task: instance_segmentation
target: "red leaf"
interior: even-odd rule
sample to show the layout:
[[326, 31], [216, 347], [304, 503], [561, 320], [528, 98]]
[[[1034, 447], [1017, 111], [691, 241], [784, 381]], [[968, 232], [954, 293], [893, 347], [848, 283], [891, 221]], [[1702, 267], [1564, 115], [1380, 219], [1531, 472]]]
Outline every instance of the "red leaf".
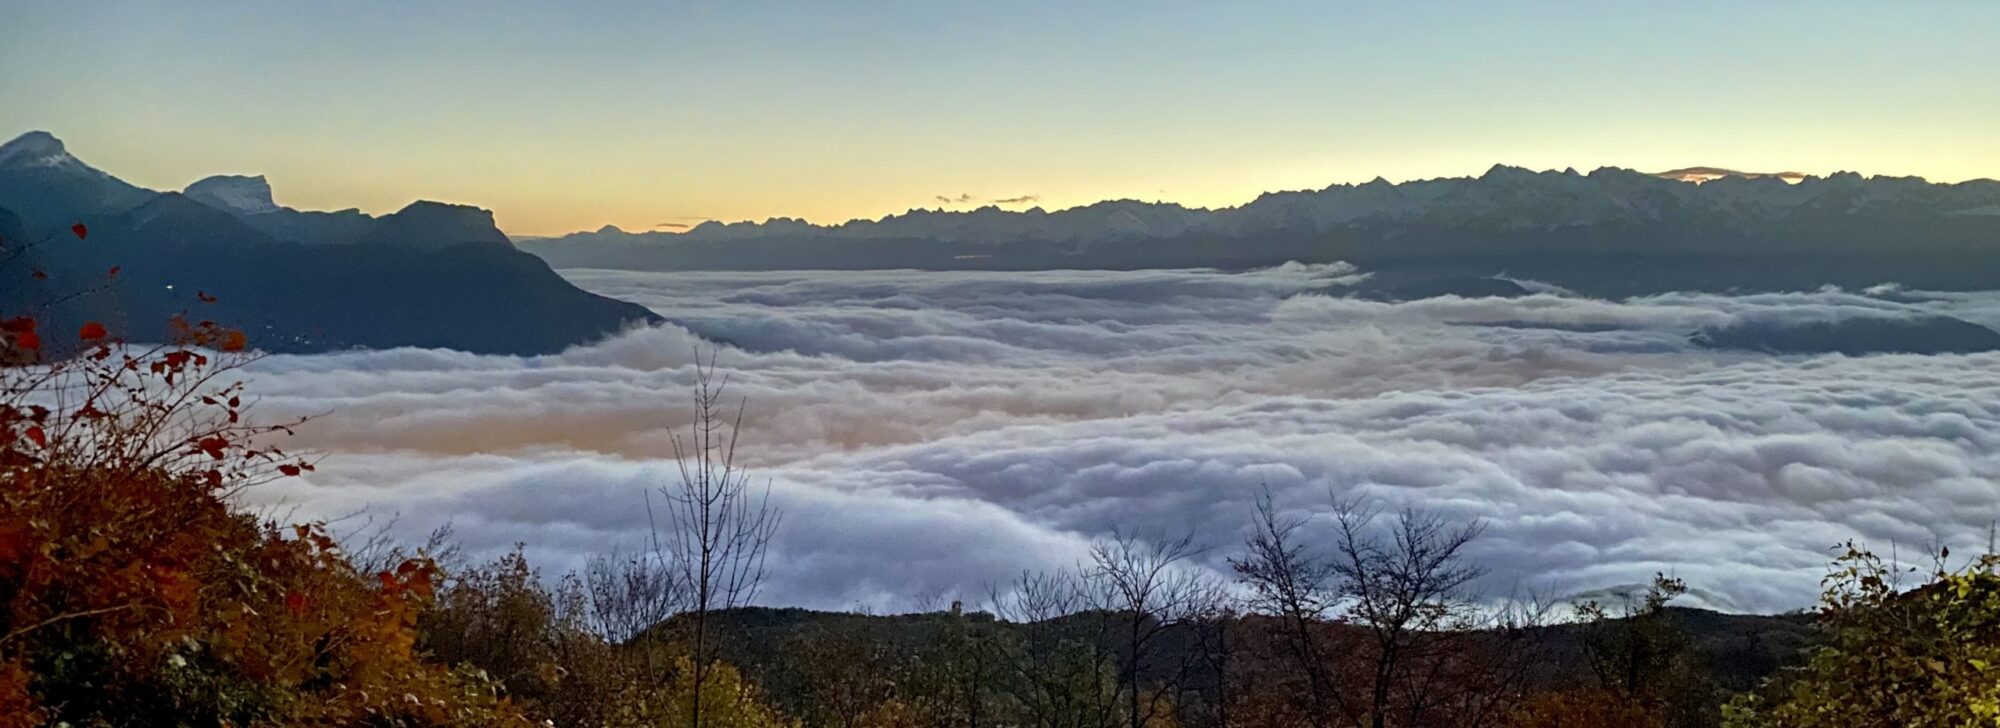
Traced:
[[79, 335], [82, 340], [89, 341], [95, 341], [106, 337], [108, 333], [105, 327], [100, 323], [92, 321], [83, 325], [80, 331]]
[[219, 460], [224, 458], [224, 449], [230, 444], [226, 439], [219, 437], [209, 437], [201, 440], [196, 445], [197, 449], [209, 455], [214, 459]]
[[29, 545], [30, 541], [23, 526], [16, 524], [0, 525], [0, 564], [20, 564], [25, 563], [21, 559], [31, 547]]
[[112, 266], [108, 271], [107, 277], [110, 279], [116, 279], [123, 268], [120, 266]]
[[35, 350], [40, 348], [40, 342], [39, 337], [36, 333], [30, 331], [15, 334], [15, 343], [17, 347], [26, 350]]
[[197, 297], [200, 302], [211, 304], [215, 303], [220, 299], [203, 291], [197, 291]]
[[286, 595], [285, 600], [287, 609], [295, 616], [302, 616], [307, 610], [308, 605], [307, 598], [302, 594], [295, 592], [291, 592]]
[[285, 476], [294, 477], [301, 474], [301, 470], [298, 466], [289, 464], [278, 465], [279, 472]]
[[87, 238], [88, 232], [87, 226], [82, 223], [72, 225], [71, 230], [76, 237], [81, 240]]
[[46, 434], [40, 426], [30, 426], [24, 432], [25, 436], [39, 447], [47, 448], [47, 443]]

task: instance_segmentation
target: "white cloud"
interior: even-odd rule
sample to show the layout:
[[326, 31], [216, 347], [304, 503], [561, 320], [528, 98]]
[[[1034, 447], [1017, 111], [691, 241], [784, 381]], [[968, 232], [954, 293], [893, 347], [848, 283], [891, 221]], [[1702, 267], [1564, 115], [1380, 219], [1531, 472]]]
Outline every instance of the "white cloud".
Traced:
[[1322, 505], [1329, 491], [1370, 494], [1491, 522], [1477, 550], [1494, 586], [1579, 591], [1637, 582], [1662, 569], [1686, 577], [1720, 607], [1777, 611], [1810, 603], [1831, 545], [1849, 537], [1914, 546], [1936, 539], [1979, 540], [2000, 512], [2000, 355], [1777, 358], [1691, 349], [1686, 332], [1743, 317], [1794, 319], [1939, 313], [1990, 324], [2000, 317], [2000, 295], [1895, 293], [1895, 300], [1833, 291], [1743, 296], [1677, 294], [1613, 303], [1546, 294], [1511, 300], [1441, 298], [1390, 305], [1315, 294], [1355, 274], [1341, 266], [1290, 266], [1235, 275], [1209, 271], [994, 273], [569, 273], [587, 288], [646, 304], [677, 322], [553, 356], [524, 358], [413, 350], [274, 357], [258, 364], [252, 385], [264, 416], [327, 412], [298, 438], [330, 455], [318, 474], [269, 486], [251, 497], [293, 504], [301, 515], [336, 515], [368, 504], [412, 535], [449, 520], [472, 549], [490, 554], [520, 541], [553, 569], [645, 538], [645, 490], [671, 476], [664, 433], [684, 424], [694, 353], [705, 338], [727, 343], [720, 361], [751, 406], [745, 449], [787, 513], [767, 600], [823, 607], [893, 606], [933, 590], [970, 597], [1023, 569], [1071, 564], [1089, 539], [1115, 528], [1148, 535], [1195, 531], [1218, 568], [1239, 542], [1255, 492], [1267, 484], [1288, 508]]

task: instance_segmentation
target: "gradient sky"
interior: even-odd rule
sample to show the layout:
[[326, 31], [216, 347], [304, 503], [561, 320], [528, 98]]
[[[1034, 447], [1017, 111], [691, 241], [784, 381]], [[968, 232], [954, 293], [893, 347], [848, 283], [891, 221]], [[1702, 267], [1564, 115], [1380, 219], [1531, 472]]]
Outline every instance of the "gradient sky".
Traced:
[[174, 189], [213, 172], [268, 174], [283, 205], [384, 212], [421, 197], [488, 206], [511, 234], [547, 234], [614, 224], [636, 231], [667, 223], [797, 216], [824, 223], [939, 205], [935, 196], [1035, 197], [1051, 209], [1122, 196], [1217, 207], [1242, 203], [1267, 190], [1480, 173], [1496, 161], [1537, 168], [1624, 166], [1652, 171], [1694, 165], [1823, 173], [1843, 169], [1954, 181], [2000, 173], [2000, 2], [1522, 2], [1514, 3], [1130, 2], [590, 2], [0, 2], [0, 136], [47, 128], [85, 160], [143, 186]]

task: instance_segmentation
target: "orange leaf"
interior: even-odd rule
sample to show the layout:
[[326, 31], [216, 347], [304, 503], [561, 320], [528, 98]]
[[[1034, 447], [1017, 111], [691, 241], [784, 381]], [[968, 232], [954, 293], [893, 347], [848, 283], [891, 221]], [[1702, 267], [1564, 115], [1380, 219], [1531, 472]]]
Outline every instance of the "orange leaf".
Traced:
[[88, 232], [88, 228], [82, 222], [72, 225], [71, 230], [76, 237], [81, 240], [87, 238]]
[[247, 337], [241, 330], [231, 329], [223, 334], [220, 349], [226, 352], [235, 352], [244, 350], [247, 345]]
[[100, 323], [92, 321], [83, 325], [80, 331], [80, 338], [87, 341], [94, 341], [106, 337], [108, 333], [105, 327]]

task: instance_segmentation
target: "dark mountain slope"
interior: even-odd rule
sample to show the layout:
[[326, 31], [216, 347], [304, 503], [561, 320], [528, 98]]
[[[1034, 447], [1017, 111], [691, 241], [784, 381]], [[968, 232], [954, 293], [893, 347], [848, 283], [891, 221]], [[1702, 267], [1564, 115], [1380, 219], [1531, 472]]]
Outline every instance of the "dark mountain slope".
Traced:
[[[51, 148], [63, 156], [51, 167], [0, 166], [0, 208], [13, 209], [19, 189], [41, 190], [21, 199], [41, 217], [29, 221], [18, 260], [0, 271], [0, 311], [35, 313], [48, 331], [73, 331], [85, 321], [98, 320], [130, 339], [167, 336], [169, 319], [178, 312], [244, 329], [253, 346], [270, 351], [297, 352], [356, 347], [444, 347], [484, 353], [543, 354], [603, 337], [625, 326], [658, 319], [643, 307], [587, 293], [562, 279], [538, 258], [515, 249], [482, 209], [422, 201], [381, 219], [353, 213], [306, 213], [258, 204], [260, 178], [237, 178], [196, 184], [192, 194], [140, 192], [73, 159], [56, 147], [28, 138], [33, 155], [20, 151], [21, 140], [0, 148], [0, 160], [48, 159]], [[60, 188], [34, 188], [34, 183], [59, 172], [65, 181]], [[62, 219], [87, 224], [88, 238], [75, 238]], [[49, 336], [58, 353], [69, 337]], [[134, 201], [115, 211], [103, 200]], [[202, 292], [218, 299], [210, 305], [197, 298]], [[120, 268], [115, 282], [107, 277], [113, 266]], [[299, 240], [273, 234], [299, 232]]]

